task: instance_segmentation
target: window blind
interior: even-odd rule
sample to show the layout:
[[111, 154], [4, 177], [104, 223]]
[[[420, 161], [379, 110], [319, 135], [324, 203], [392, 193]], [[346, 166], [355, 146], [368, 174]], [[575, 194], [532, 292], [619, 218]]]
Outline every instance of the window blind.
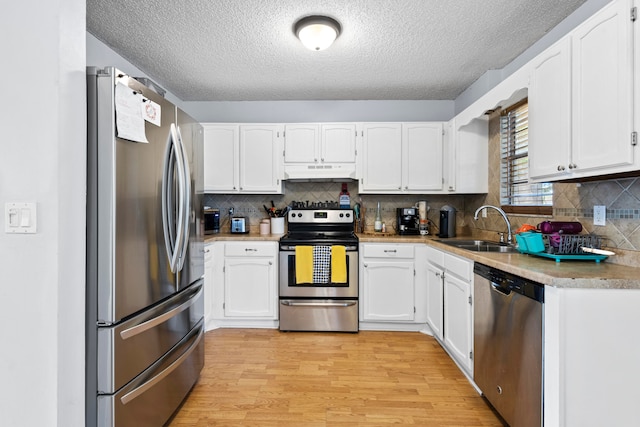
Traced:
[[551, 183], [528, 183], [529, 166], [528, 157], [528, 104], [526, 100], [504, 111], [501, 117], [500, 129], [501, 139], [501, 204], [508, 206], [552, 206], [553, 188]]

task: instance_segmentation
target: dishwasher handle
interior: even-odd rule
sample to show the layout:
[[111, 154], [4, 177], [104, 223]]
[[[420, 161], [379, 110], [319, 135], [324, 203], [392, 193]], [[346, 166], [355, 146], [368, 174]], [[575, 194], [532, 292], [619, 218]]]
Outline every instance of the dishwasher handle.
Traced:
[[492, 291], [496, 292], [505, 296], [509, 296], [512, 292], [512, 290], [511, 289], [505, 288], [494, 282], [490, 282], [491, 288]]

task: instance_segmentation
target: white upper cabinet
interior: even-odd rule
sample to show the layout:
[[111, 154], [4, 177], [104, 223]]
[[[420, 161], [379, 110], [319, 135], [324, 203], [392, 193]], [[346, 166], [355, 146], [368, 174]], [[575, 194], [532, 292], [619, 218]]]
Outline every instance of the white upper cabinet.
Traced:
[[417, 194], [442, 191], [443, 185], [443, 124], [439, 122], [408, 122], [406, 123], [367, 123], [363, 124], [362, 157], [361, 161], [362, 173], [360, 184], [360, 193]]
[[250, 193], [282, 193], [282, 186], [280, 175], [280, 136], [282, 132], [282, 125], [241, 125], [240, 130], [240, 191]]
[[319, 160], [319, 145], [320, 137], [318, 124], [297, 124], [295, 125], [285, 125], [284, 150], [284, 161], [285, 165], [292, 164], [316, 164]]
[[530, 78], [529, 106], [529, 145], [530, 179], [534, 181], [547, 181], [594, 176], [636, 170], [640, 165], [634, 155], [635, 147], [633, 141], [633, 23], [631, 19], [632, 0], [617, 0], [606, 6], [571, 32], [568, 36], [551, 47], [534, 60]]
[[204, 189], [206, 193], [262, 193], [277, 194], [282, 193], [281, 168], [281, 153], [280, 140], [283, 126], [277, 125], [239, 125], [203, 124], [204, 130]]
[[239, 125], [227, 125], [203, 124], [204, 132], [204, 191], [208, 193], [231, 192], [229, 193], [238, 192], [239, 188]]
[[531, 178], [545, 178], [566, 175], [569, 171], [568, 165], [571, 157], [571, 74], [570, 41], [569, 37], [565, 37], [545, 51], [534, 60], [531, 71], [528, 103], [529, 111], [529, 173]]
[[284, 179], [327, 178], [335, 178], [356, 179], [356, 148], [357, 126], [353, 123], [317, 123], [315, 124], [289, 124], [285, 126], [284, 139]]
[[355, 124], [351, 123], [338, 123], [334, 124], [321, 124], [321, 140], [320, 161], [323, 163], [349, 163], [355, 165], [356, 159], [356, 142], [357, 128]]
[[572, 34], [573, 80], [573, 137], [576, 142], [573, 147], [571, 167], [579, 172], [586, 169], [590, 169], [633, 164], [633, 147], [631, 143], [632, 122], [633, 54], [632, 50], [633, 24], [630, 17], [632, 0], [618, 0], [603, 9], [576, 29]]
[[376, 192], [399, 193], [402, 188], [402, 123], [365, 123], [363, 127], [362, 154], [362, 175], [360, 183], [360, 193]]
[[474, 193], [488, 193], [488, 121], [484, 115], [483, 117], [475, 119], [464, 125], [459, 125], [454, 117], [446, 126], [446, 141], [444, 153], [445, 177], [445, 187], [447, 193], [469, 194]]
[[443, 124], [439, 122], [427, 122], [425, 123], [403, 123], [402, 128], [402, 145], [403, 149], [402, 170], [402, 176], [403, 190], [421, 192], [442, 190], [443, 186]]

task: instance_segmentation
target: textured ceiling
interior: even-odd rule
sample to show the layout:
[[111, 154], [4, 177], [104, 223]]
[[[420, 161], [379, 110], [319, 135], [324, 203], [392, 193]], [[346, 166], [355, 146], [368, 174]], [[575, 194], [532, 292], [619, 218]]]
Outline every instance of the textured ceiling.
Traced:
[[[166, 89], [185, 101], [292, 100], [453, 100], [487, 70], [502, 68], [582, 4], [585, 0], [293, 0], [87, 0], [87, 29], [92, 34], [150, 76]], [[332, 47], [320, 52], [306, 50], [293, 34], [292, 27], [300, 17], [319, 13], [333, 17], [341, 23], [343, 31]]]

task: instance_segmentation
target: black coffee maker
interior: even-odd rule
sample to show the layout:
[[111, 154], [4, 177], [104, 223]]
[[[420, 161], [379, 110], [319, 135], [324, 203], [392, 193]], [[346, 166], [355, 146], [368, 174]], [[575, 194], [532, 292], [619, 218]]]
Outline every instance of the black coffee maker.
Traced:
[[410, 208], [397, 208], [397, 233], [400, 235], [420, 235], [419, 224], [419, 216], [416, 208], [412, 207]]

